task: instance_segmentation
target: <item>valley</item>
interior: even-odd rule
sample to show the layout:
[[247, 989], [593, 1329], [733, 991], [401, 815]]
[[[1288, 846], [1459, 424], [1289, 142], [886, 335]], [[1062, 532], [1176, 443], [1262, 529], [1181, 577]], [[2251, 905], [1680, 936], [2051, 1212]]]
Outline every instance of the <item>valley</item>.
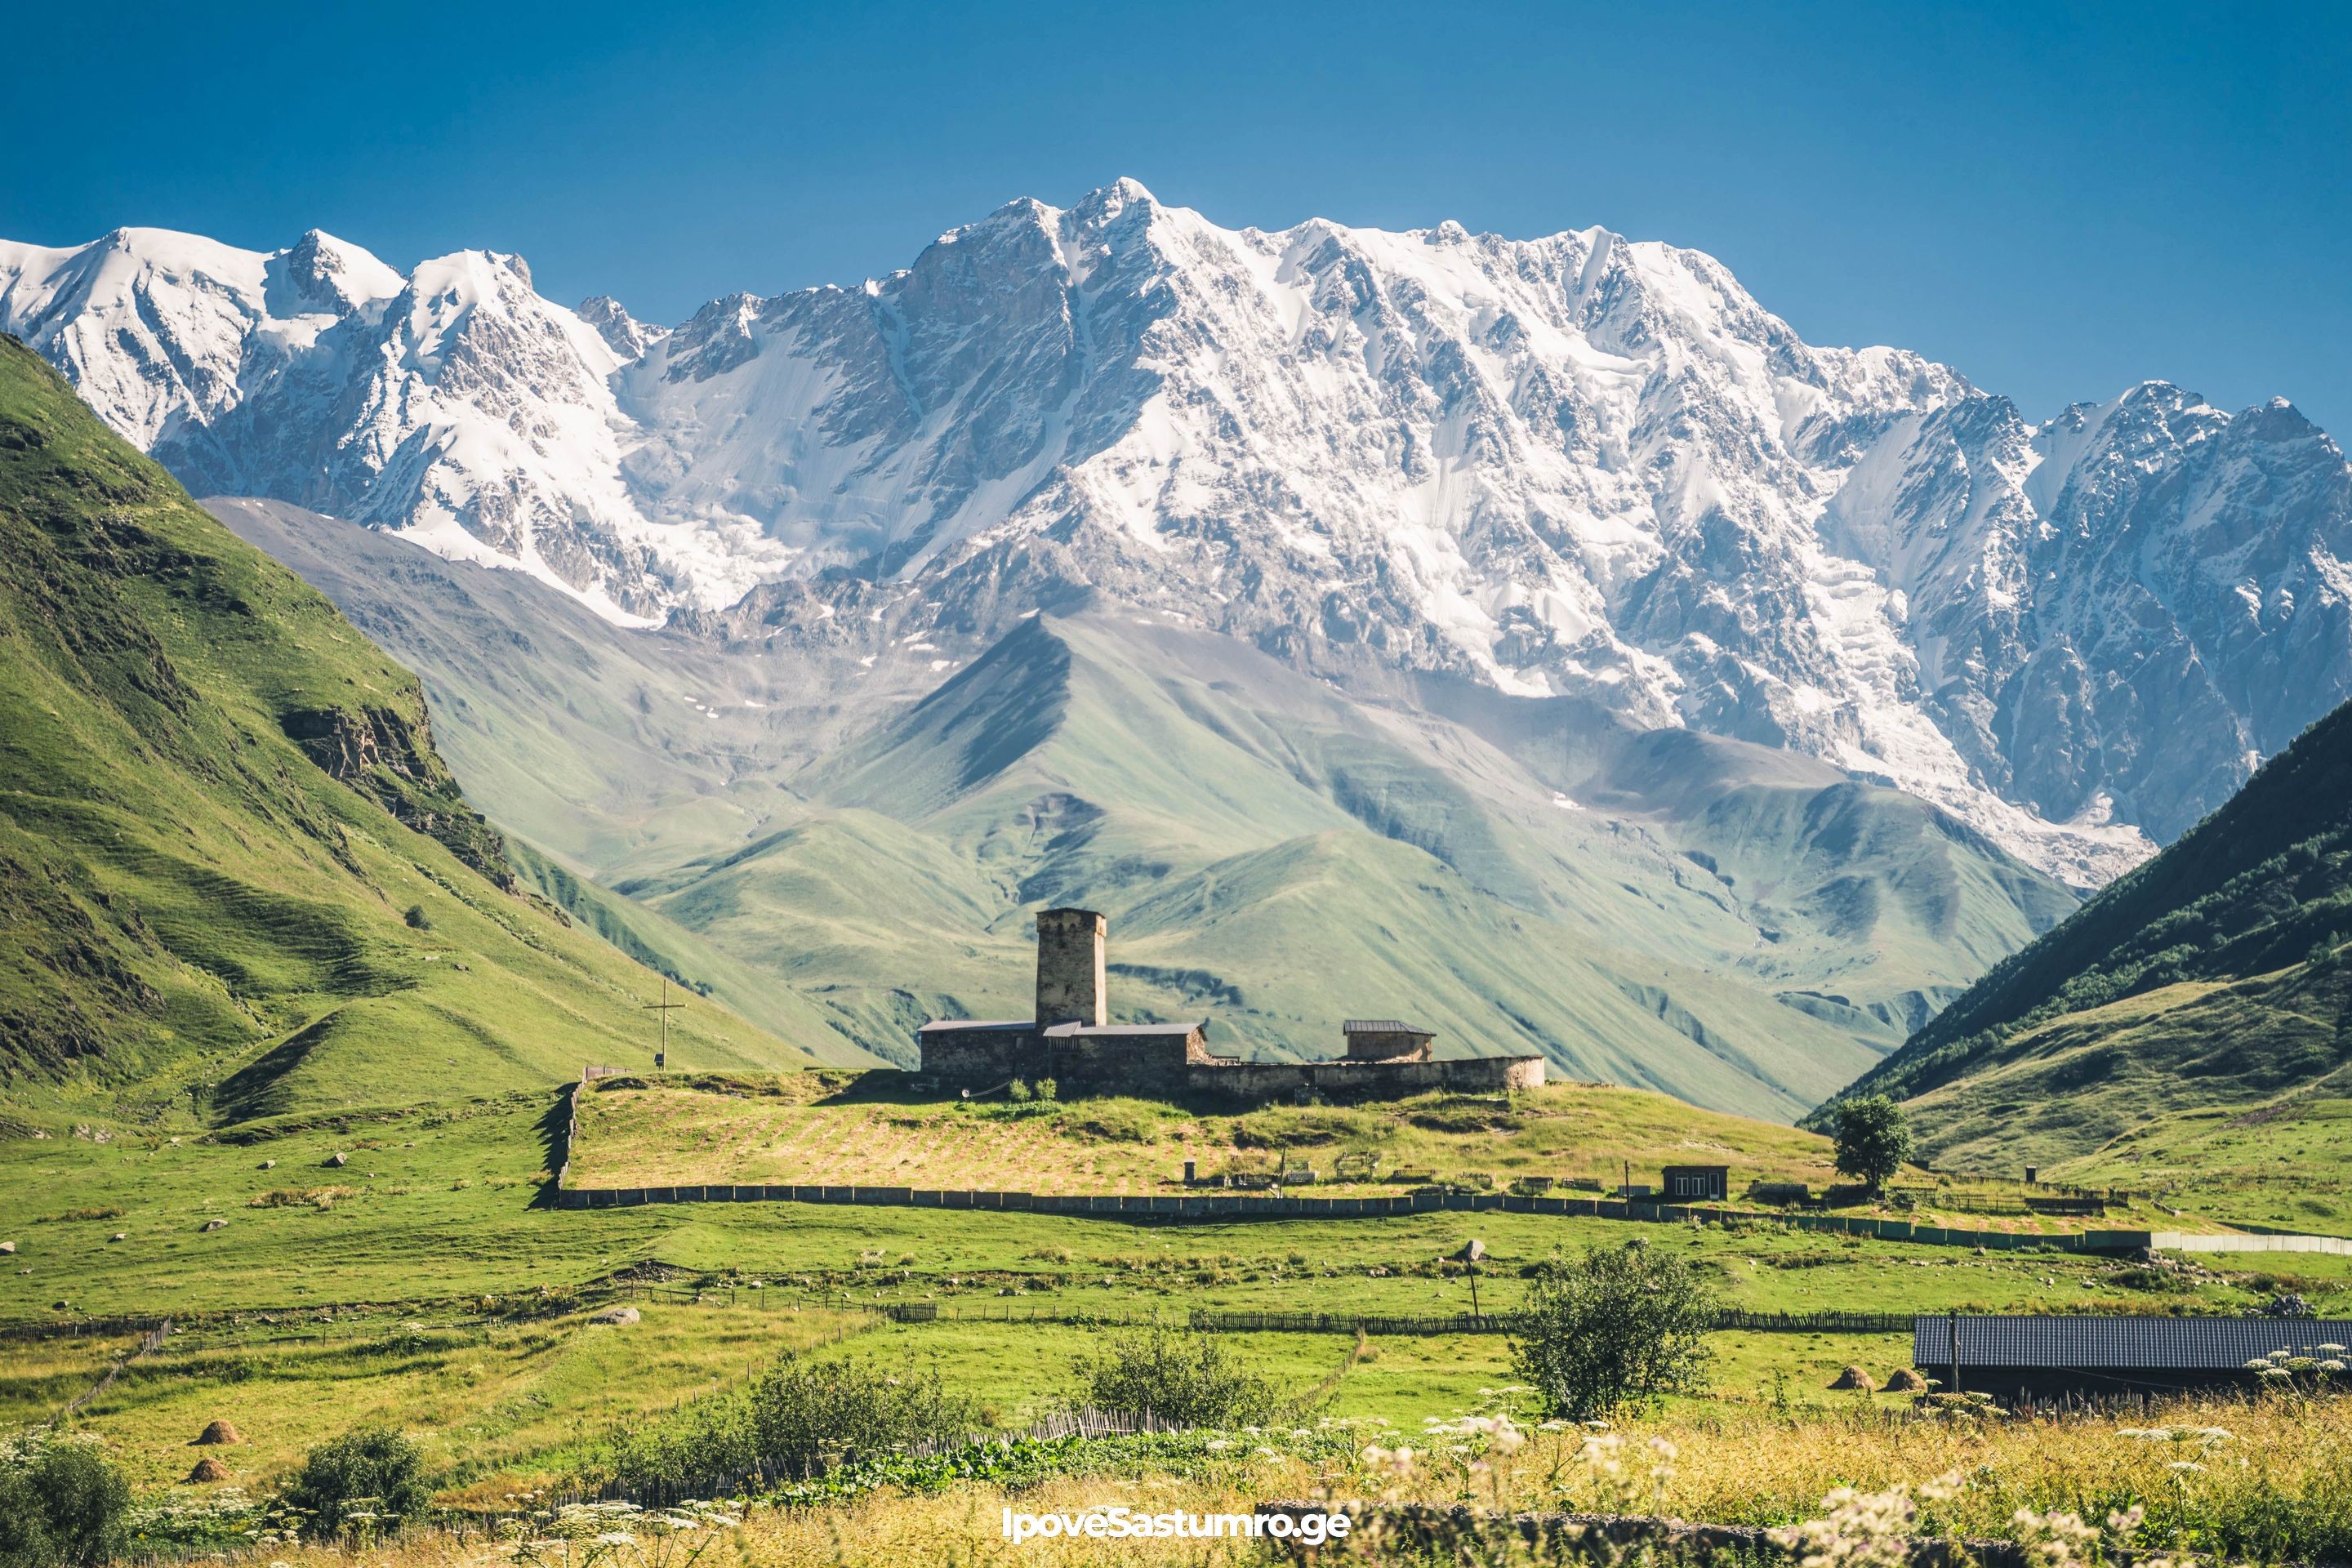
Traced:
[[[1811, 1517], [1832, 1484], [1895, 1485], [1973, 1464], [1936, 1529], [2012, 1531], [2021, 1510], [2145, 1506], [2162, 1542], [2251, 1561], [2336, 1561], [2346, 1545], [2340, 1345], [2262, 1373], [2234, 1357], [2199, 1393], [2079, 1367], [2082, 1386], [2135, 1403], [2000, 1412], [1913, 1365], [1912, 1314], [2263, 1328], [2352, 1315], [2346, 974], [2352, 466], [2283, 399], [2231, 414], [2160, 381], [2039, 420], [1916, 353], [1808, 346], [1708, 255], [1589, 227], [1524, 242], [1438, 227], [1226, 229], [1122, 180], [1063, 208], [1015, 201], [862, 287], [727, 296], [672, 329], [545, 299], [520, 256], [463, 250], [403, 270], [318, 230], [269, 253], [145, 228], [62, 249], [0, 242], [0, 1556], [36, 1465], [88, 1461], [131, 1489], [131, 1555], [477, 1568], [499, 1552], [548, 1568], [545, 1499], [745, 1497], [744, 1563], [965, 1560], [983, 1510], [1135, 1494], [1242, 1509], [1276, 1495], [1667, 1513], [1749, 1528]], [[1042, 907], [1106, 916], [1090, 1027], [1208, 1020], [1207, 1048], [1271, 1064], [1328, 1058], [1348, 1018], [1465, 1057], [1540, 1057], [1544, 1087], [1248, 1107], [921, 1077], [915, 1032], [933, 1018], [1049, 1020], [1030, 937]], [[1563, 1343], [1687, 1305], [1691, 1364], [1580, 1425], [1519, 1380], [1564, 1281], [1649, 1280]], [[1370, 1215], [1150, 1215], [791, 1201], [779, 1184], [1153, 1198], [1280, 1183], [1292, 1194], [1514, 1199]], [[324, 1451], [408, 1441], [428, 1530], [278, 1531]], [[1533, 1204], [1663, 1181], [1665, 1165], [1725, 1167], [1724, 1213]], [[1185, 1356], [1234, 1400], [1160, 1423], [1177, 1384], [1104, 1412], [1106, 1367], [1174, 1379]], [[1912, 1157], [1837, 1171], [1841, 1110], [1881, 1096]], [[873, 1409], [929, 1400], [929, 1426], [846, 1437]], [[2305, 1250], [2201, 1251], [2231, 1230], [2295, 1232]], [[808, 1441], [772, 1430], [804, 1396], [835, 1423]], [[2261, 1467], [2165, 1460], [2247, 1441]]]

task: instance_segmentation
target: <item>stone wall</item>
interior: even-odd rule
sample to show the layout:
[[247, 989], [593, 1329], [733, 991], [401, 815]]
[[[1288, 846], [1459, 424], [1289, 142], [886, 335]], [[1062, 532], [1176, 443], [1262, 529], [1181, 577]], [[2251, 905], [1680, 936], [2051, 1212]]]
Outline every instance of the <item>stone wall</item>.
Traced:
[[1468, 1093], [1490, 1093], [1539, 1088], [1545, 1080], [1543, 1058], [1483, 1057], [1443, 1060], [1410, 1059], [1374, 1062], [1345, 1059], [1295, 1063], [1229, 1062], [1191, 1069], [1186, 1083], [1192, 1090], [1240, 1102], [1265, 1103], [1312, 1093], [1334, 1100], [1392, 1099], [1437, 1090]]
[[927, 1029], [919, 1036], [921, 1072], [958, 1084], [990, 1087], [1014, 1078], [1034, 1077], [1037, 1037], [1033, 1030], [987, 1027]]
[[1202, 1035], [1198, 1026], [1171, 1026], [1166, 1035], [1074, 1035], [1049, 1038], [1045, 1057], [1051, 1067], [1043, 1076], [1053, 1076], [1065, 1092], [1129, 1094], [1167, 1099], [1183, 1091], [1187, 1081], [1188, 1059], [1201, 1047]]

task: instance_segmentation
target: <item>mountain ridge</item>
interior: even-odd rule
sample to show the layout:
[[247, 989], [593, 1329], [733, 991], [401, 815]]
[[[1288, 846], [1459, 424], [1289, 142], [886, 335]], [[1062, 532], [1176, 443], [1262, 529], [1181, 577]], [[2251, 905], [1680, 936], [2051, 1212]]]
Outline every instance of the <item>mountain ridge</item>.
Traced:
[[[2352, 814], [2342, 784], [2352, 768], [2352, 704], [2324, 718], [2262, 766], [2236, 796], [2153, 859], [2126, 875], [2049, 932], [2000, 963], [1838, 1098], [1883, 1093], [1909, 1104], [1929, 1152], [1966, 1160], [1991, 1155], [2080, 1160], [2158, 1115], [2261, 1104], [2286, 1095], [2346, 1097], [2352, 1063], [2352, 982], [2343, 960], [2352, 935]], [[1809, 1119], [1826, 1125], [1835, 1100]]]
[[276, 497], [411, 533], [445, 554], [525, 567], [628, 625], [666, 616], [733, 636], [884, 643], [947, 634], [982, 643], [1086, 591], [1191, 616], [1310, 670], [1352, 680], [1450, 672], [1512, 691], [1585, 696], [1639, 721], [1792, 747], [1934, 801], [2075, 887], [2095, 887], [2216, 806], [2258, 761], [2352, 689], [2352, 476], [2336, 445], [2281, 404], [2229, 415], [2158, 382], [2034, 426], [1953, 371], [1901, 350], [1812, 348], [1703, 254], [1589, 228], [1519, 242], [1440, 226], [1397, 235], [1312, 220], [1283, 231], [1225, 230], [1124, 180], [1063, 209], [1024, 199], [941, 237], [906, 269], [860, 286], [727, 297], [665, 332], [600, 300], [583, 316], [538, 298], [517, 258], [463, 252], [402, 276], [319, 236], [270, 257], [131, 230], [78, 253], [0, 247], [0, 319], [71, 370], [96, 406], [205, 489]]
[[[434, 744], [420, 686], [292, 574], [221, 529], [158, 467], [106, 430], [56, 372], [15, 339], [0, 341], [0, 1095], [44, 1121], [108, 1099], [128, 1116], [178, 1100], [216, 1122], [359, 1103], [396, 1103], [550, 1084], [577, 1073], [582, 1054], [638, 1056], [646, 1040], [639, 989], [652, 976], [518, 888], [500, 837], [468, 804]], [[684, 1031], [694, 1050], [746, 1067], [803, 1060], [800, 1051], [713, 1007]], [[834, 1043], [815, 1017], [800, 1045]]]

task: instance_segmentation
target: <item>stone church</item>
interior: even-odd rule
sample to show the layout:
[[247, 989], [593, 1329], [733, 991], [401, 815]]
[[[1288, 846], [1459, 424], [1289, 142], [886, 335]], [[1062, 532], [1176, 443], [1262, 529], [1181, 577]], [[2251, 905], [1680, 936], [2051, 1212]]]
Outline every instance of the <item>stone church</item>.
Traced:
[[1209, 1022], [1116, 1025], [1108, 1021], [1107, 978], [1107, 917], [1093, 910], [1056, 907], [1038, 913], [1034, 1016], [1027, 1020], [936, 1020], [919, 1032], [922, 1074], [949, 1085], [977, 1089], [1051, 1078], [1064, 1094], [1123, 1094], [1163, 1098], [1208, 1096], [1251, 1103], [1314, 1097], [1335, 1100], [1395, 1098], [1434, 1089], [1482, 1092], [1536, 1088], [1545, 1080], [1542, 1057], [1434, 1058], [1432, 1034], [1399, 1020], [1351, 1020], [1343, 1025], [1344, 1055], [1311, 1062], [1251, 1062], [1211, 1051], [1205, 1041]]

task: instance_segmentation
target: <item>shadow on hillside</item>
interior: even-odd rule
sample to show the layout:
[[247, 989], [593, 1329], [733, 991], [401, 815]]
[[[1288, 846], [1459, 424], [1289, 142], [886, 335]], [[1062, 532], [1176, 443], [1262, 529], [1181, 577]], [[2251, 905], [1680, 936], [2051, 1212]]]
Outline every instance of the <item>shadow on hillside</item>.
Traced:
[[534, 1208], [556, 1208], [559, 1193], [558, 1179], [568, 1162], [571, 1136], [572, 1101], [569, 1090], [558, 1092], [537, 1124], [543, 1152], [541, 1168], [550, 1173], [547, 1180], [540, 1184], [529, 1206]]

